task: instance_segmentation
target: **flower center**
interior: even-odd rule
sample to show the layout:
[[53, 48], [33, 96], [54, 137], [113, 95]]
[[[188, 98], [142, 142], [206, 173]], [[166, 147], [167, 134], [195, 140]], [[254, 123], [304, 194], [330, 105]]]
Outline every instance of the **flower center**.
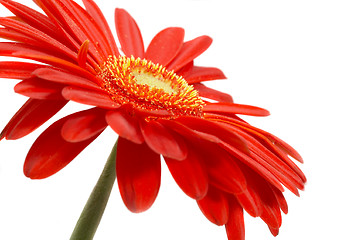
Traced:
[[129, 104], [139, 109], [151, 111], [158, 110], [165, 110], [171, 115], [176, 117], [186, 115], [203, 116], [202, 111], [204, 103], [199, 96], [197, 91], [180, 76], [160, 65], [144, 59], [122, 56], [118, 57], [110, 56], [104, 64], [98, 76], [102, 79], [102, 88], [107, 91], [112, 99], [119, 104]]

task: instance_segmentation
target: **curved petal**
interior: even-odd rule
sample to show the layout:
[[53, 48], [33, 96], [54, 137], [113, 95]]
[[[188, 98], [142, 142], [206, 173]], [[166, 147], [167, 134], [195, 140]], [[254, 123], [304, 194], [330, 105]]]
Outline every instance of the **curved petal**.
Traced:
[[44, 68], [39, 68], [34, 71], [33, 75], [45, 80], [64, 84], [69, 85], [81, 87], [89, 89], [98, 90], [100, 90], [100, 87], [95, 83], [87, 78], [81, 77], [81, 76], [70, 73], [65, 72], [54, 68], [49, 68], [42, 67]]
[[271, 186], [272, 189], [275, 197], [276, 197], [279, 207], [280, 207], [284, 214], [287, 214], [288, 212], [288, 205], [284, 196], [283, 197], [283, 193], [277, 189], [275, 187]]
[[295, 171], [299, 173], [301, 178], [306, 182], [306, 178], [300, 169], [297, 169], [297, 167], [286, 155], [288, 154], [303, 164], [302, 158], [299, 153], [288, 144], [282, 140], [275, 136], [265, 131], [243, 122], [238, 121], [237, 119], [233, 119], [226, 116], [222, 116], [226, 121], [232, 123], [256, 138], [261, 140], [265, 147], [269, 148], [271, 151], [280, 157], [286, 162], [290, 165], [294, 164]]
[[185, 194], [194, 199], [201, 199], [207, 194], [208, 188], [208, 177], [204, 166], [201, 161], [201, 157], [197, 155], [196, 150], [191, 150], [189, 149], [188, 153], [187, 158], [181, 161], [176, 160], [168, 158], [164, 158], [169, 170], [177, 184], [182, 189]]
[[105, 39], [108, 41], [113, 53], [113, 55], [119, 55], [118, 47], [117, 46], [108, 24], [103, 14], [99, 8], [95, 3], [93, 0], [83, 0], [84, 5], [86, 9], [89, 14], [99, 26], [103, 31], [104, 36], [105, 34]]
[[1, 1], [1, 4], [5, 6], [7, 8], [18, 17], [26, 23], [47, 34], [54, 37], [59, 37], [59, 35], [57, 31], [58, 30], [55, 24], [46, 16], [41, 13], [30, 8], [26, 6], [16, 2], [7, 0], [8, 1]]
[[25, 160], [24, 167], [24, 174], [28, 177], [34, 179], [42, 179], [50, 176], [54, 174], [63, 168], [68, 164], [99, 135], [99, 134], [85, 141], [74, 143], [66, 142], [61, 135], [61, 129], [67, 118], [64, 118], [59, 120], [53, 124], [40, 135], [34, 143], [28, 153]]
[[[279, 138], [269, 133], [265, 132], [267, 137], [273, 141], [275, 145], [283, 151], [290, 155], [291, 156], [298, 161], [302, 163], [303, 163], [303, 160], [301, 156], [295, 149], [285, 142]], [[305, 176], [304, 179], [306, 180]]]
[[281, 226], [282, 222], [282, 218], [279, 206], [276, 198], [272, 190], [271, 189], [269, 184], [265, 184], [258, 189], [259, 194], [262, 201], [262, 208], [263, 206], [262, 212], [260, 216], [261, 218], [269, 227], [277, 229]]
[[302, 190], [304, 187], [304, 181], [292, 167], [285, 162], [280, 158], [264, 147], [263, 143], [258, 141], [254, 138], [238, 128], [235, 127], [226, 123], [218, 123], [232, 130], [237, 134], [238, 134], [247, 141], [248, 148], [250, 149], [250, 154], [248, 155], [252, 157], [254, 163], [262, 166], [275, 176], [281, 183], [292, 191], [296, 194], [298, 194], [297, 188]]
[[79, 66], [83, 68], [86, 68], [86, 63], [88, 54], [89, 46], [89, 40], [87, 40], [83, 42], [78, 51], [77, 60]]
[[255, 161], [262, 165], [275, 175], [280, 181], [280, 182], [292, 191], [291, 188], [296, 190], [292, 192], [297, 192], [297, 188], [303, 190], [305, 182], [291, 167], [271, 152], [260, 143], [253, 138], [249, 136], [243, 132], [236, 129], [234, 130], [237, 132], [247, 140], [249, 148], [251, 151], [251, 155]]
[[244, 210], [246, 210], [250, 216], [251, 215], [253, 217], [257, 217], [261, 215], [262, 209], [262, 203], [258, 195], [248, 186], [247, 185], [247, 189], [242, 192], [243, 193], [237, 194], [235, 196], [237, 200]]
[[73, 21], [79, 25], [81, 29], [87, 37], [84, 39], [80, 39], [81, 43], [89, 39], [92, 46], [93, 42], [97, 52], [99, 52], [101, 56], [105, 56], [106, 57], [112, 54], [112, 50], [111, 50], [107, 41], [104, 36], [103, 31], [86, 10], [85, 10], [79, 5], [74, 1], [66, 0], [62, 2], [63, 6], [61, 7], [66, 11], [71, 12], [71, 16], [73, 19]]
[[222, 71], [220, 69], [212, 67], [204, 67], [194, 66], [191, 72], [184, 76], [188, 83], [192, 84], [193, 83], [198, 83], [204, 81], [214, 80], [221, 79], [226, 79], [226, 77]]
[[[42, 49], [42, 51], [45, 51], [49, 53], [55, 54], [53, 50], [47, 46], [41, 43], [41, 42], [34, 39], [29, 36], [27, 36], [13, 29], [5, 28], [0, 28], [0, 38], [6, 39], [10, 40], [14, 42], [25, 43], [32, 46], [32, 47]], [[59, 53], [56, 54], [60, 55]]]
[[207, 218], [210, 221], [215, 224], [219, 226], [221, 226], [227, 223], [228, 221], [229, 213], [228, 200], [224, 194], [220, 191], [215, 188], [209, 188], [207, 195], [203, 198], [202, 199], [197, 201], [198, 205], [202, 212]]
[[225, 142], [230, 144], [239, 150], [247, 154], [250, 152], [245, 141], [242, 137], [235, 133], [230, 129], [223, 126], [215, 122], [200, 118], [192, 117], [181, 117], [175, 120], [194, 130], [194, 134], [203, 133], [213, 136], [215, 140], [219, 139]]
[[69, 72], [73, 72], [86, 77], [93, 80], [95, 72], [92, 68], [87, 71], [77, 65], [65, 60], [58, 57], [54, 54], [50, 52], [45, 52], [32, 49], [29, 45], [21, 43], [15, 42], [0, 42], [0, 56], [7, 56], [12, 57], [29, 59], [48, 64], [59, 68], [68, 70]]
[[[270, 228], [275, 229], [279, 229], [281, 225], [282, 221], [281, 214], [279, 209], [277, 205], [277, 207], [267, 206], [269, 205], [264, 205], [263, 208], [261, 216], [260, 216], [261, 218]], [[271, 231], [272, 233], [274, 232], [272, 231]]]
[[32, 72], [38, 68], [43, 67], [44, 65], [22, 62], [9, 62], [3, 61], [5, 62], [0, 62], [0, 78], [1, 78], [22, 79], [20, 80], [26, 79], [32, 77]]
[[172, 28], [167, 28], [158, 33], [152, 40], [149, 45], [147, 49], [145, 54], [145, 58], [151, 61], [156, 64], [161, 64], [159, 65], [165, 66], [175, 57], [181, 48], [183, 44], [184, 34], [184, 29], [176, 27], [170, 27]]
[[136, 144], [120, 137], [118, 140], [116, 170], [119, 189], [123, 200], [127, 208], [131, 211], [136, 213], [144, 211], [151, 207], [155, 200], [159, 191], [161, 176], [161, 169], [160, 156], [152, 151], [145, 143], [141, 144]]
[[208, 151], [206, 155], [204, 160], [206, 165], [210, 183], [223, 191], [235, 194], [243, 192], [247, 186], [246, 178], [244, 177], [243, 173], [234, 160], [229, 154], [219, 147], [212, 144], [206, 144], [207, 148], [203, 151]]
[[[238, 166], [234, 158], [222, 149], [222, 144], [226, 144], [220, 139], [210, 134], [213, 133], [218, 134], [219, 137], [226, 139], [233, 144], [241, 144], [240, 147], [245, 147], [237, 136], [232, 136], [231, 132], [226, 133], [223, 128], [218, 128], [218, 125], [207, 124], [206, 121], [202, 121], [201, 127], [196, 124], [188, 123], [184, 121], [185, 125], [180, 124], [173, 121], [161, 121], [165, 124], [184, 136], [191, 138], [197, 139], [199, 142], [198, 148], [200, 153], [209, 177], [209, 181], [211, 184], [224, 191], [232, 193], [239, 193], [246, 188], [246, 181], [241, 170]], [[200, 131], [190, 129], [185, 126], [188, 124], [193, 128], [204, 131], [208, 131], [208, 133], [204, 133]]]
[[265, 179], [260, 175], [253, 171], [248, 168], [248, 171], [244, 171], [244, 175], [245, 174], [248, 181], [248, 189], [254, 193], [261, 202], [260, 207], [261, 205], [260, 217], [269, 227], [274, 228], [279, 228], [282, 223], [282, 219], [281, 215], [280, 208], [277, 198], [275, 195], [275, 188], [269, 181]]
[[105, 120], [105, 114], [104, 110], [97, 108], [93, 108], [87, 110], [81, 111], [67, 116], [61, 130], [61, 134], [64, 139], [69, 142], [79, 142], [84, 141], [91, 138], [100, 133], [106, 128], [107, 124]]
[[196, 83], [194, 84], [193, 85], [194, 89], [197, 90], [200, 96], [206, 98], [218, 101], [219, 102], [233, 103], [233, 99], [232, 96], [226, 93], [221, 92], [217, 90], [207, 87], [204, 85], [200, 83]]
[[[191, 73], [194, 66], [194, 61], [191, 61], [176, 72], [179, 76], [183, 76], [185, 79], [185, 75], [186, 76]], [[186, 78], [185, 80], [187, 80]]]
[[[208, 142], [216, 144], [238, 159], [237, 163], [240, 164], [243, 162], [248, 166], [249, 166], [269, 182], [281, 191], [285, 191], [283, 187], [280, 183], [276, 176], [273, 175], [270, 171], [253, 159], [250, 155], [251, 153], [247, 147], [243, 139], [238, 135], [231, 129], [220, 128], [219, 125], [214, 122], [204, 119], [200, 119], [192, 117], [183, 117], [176, 119], [178, 121], [166, 121], [161, 123], [171, 127], [178, 133], [185, 136], [190, 137], [197, 137]], [[292, 191], [297, 190], [293, 188]]]
[[205, 36], [201, 36], [189, 41], [188, 41], [183, 44], [183, 46], [178, 54], [174, 59], [167, 67], [169, 70], [173, 70], [176, 72], [188, 63], [195, 59], [197, 57], [205, 51], [211, 45], [212, 41], [211, 37]]
[[142, 36], [140, 31], [135, 21], [127, 11], [123, 9], [115, 9], [115, 19], [117, 35], [123, 51], [129, 58], [132, 54], [136, 58], [144, 58], [144, 46]]
[[158, 154], [162, 154], [165, 158], [166, 157], [178, 160], [184, 160], [187, 155], [187, 148], [184, 142], [177, 134], [172, 132], [164, 126], [158, 122], [154, 121], [150, 121], [148, 122], [141, 122], [141, 129], [145, 140], [149, 147]]
[[60, 42], [41, 31], [32, 27], [29, 25], [20, 21], [15, 20], [10, 18], [0, 18], [0, 25], [2, 25], [8, 28], [25, 35], [30, 38], [55, 51], [59, 54], [59, 53], [63, 55], [63, 56], [73, 60], [76, 60], [76, 54], [70, 49], [66, 46], [64, 45]]
[[108, 111], [106, 114], [106, 120], [109, 125], [119, 136], [135, 143], [140, 144], [144, 142], [144, 138], [142, 134], [140, 129], [138, 120], [125, 112], [121, 111]]
[[234, 114], [238, 114], [254, 116], [267, 116], [271, 114], [265, 109], [253, 106], [240, 104], [225, 102], [221, 102], [223, 103], [208, 103], [204, 106], [203, 111], [206, 112], [228, 113]]
[[118, 108], [120, 105], [111, 100], [111, 98], [106, 94], [102, 92], [97, 91], [93, 91], [76, 87], [66, 87], [62, 89], [62, 94], [65, 99], [70, 100], [84, 104], [110, 109]]
[[245, 234], [244, 219], [243, 210], [241, 206], [234, 200], [233, 199], [229, 199], [230, 210], [228, 223], [226, 225], [226, 230], [227, 236], [229, 240], [245, 240]]
[[[83, 23], [88, 21], [84, 19], [80, 19], [78, 15], [80, 13], [76, 10], [74, 10], [74, 3], [70, 2], [62, 1], [37, 1], [42, 9], [51, 20], [59, 26], [59, 28], [63, 30], [65, 35], [73, 40], [77, 44], [82, 44], [86, 40], [90, 40], [95, 43], [93, 36], [93, 31], [88, 30], [89, 24]], [[99, 65], [105, 60], [101, 50], [98, 46], [94, 44], [89, 44], [89, 52], [94, 58]], [[99, 39], [97, 42], [101, 42]]]
[[63, 85], [56, 83], [44, 81], [36, 78], [30, 78], [32, 79], [27, 79], [15, 85], [14, 90], [15, 92], [31, 98], [38, 99], [60, 100], [64, 99], [61, 93], [63, 86]]
[[[226, 124], [230, 124], [237, 127], [232, 129], [240, 134], [246, 136], [249, 134], [247, 141], [252, 144], [255, 143], [258, 145], [258, 148], [262, 149], [262, 155], [266, 154], [270, 156], [273, 161], [279, 162], [279, 164], [284, 164], [288, 165], [287, 168], [291, 168], [293, 172], [299, 176], [294, 179], [300, 179], [303, 186], [307, 179], [298, 166], [287, 156], [287, 152], [285, 152], [281, 149], [279, 149], [276, 143], [277, 140], [273, 138], [271, 134], [260, 129], [254, 127], [244, 122], [239, 119], [228, 117], [224, 115], [212, 114], [210, 113], [206, 115], [206, 119], [212, 119], [216, 121], [220, 120]], [[279, 161], [285, 162], [283, 163]]]
[[49, 100], [29, 99], [18, 111], [12, 118], [6, 126], [0, 135], [0, 139], [4, 138], [13, 140], [21, 138], [25, 136], [33, 131], [47, 121], [61, 109], [66, 105], [67, 101], [63, 100]]
[[268, 226], [270, 231], [273, 236], [277, 236], [279, 233], [279, 228], [273, 228], [269, 226]]

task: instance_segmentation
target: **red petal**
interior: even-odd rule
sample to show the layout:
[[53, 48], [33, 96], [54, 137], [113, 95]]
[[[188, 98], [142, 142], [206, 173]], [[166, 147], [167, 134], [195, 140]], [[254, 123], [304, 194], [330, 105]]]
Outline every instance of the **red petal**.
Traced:
[[259, 188], [260, 194], [260, 196], [263, 203], [262, 202], [263, 209], [262, 213], [260, 217], [269, 227], [274, 228], [280, 228], [280, 227], [282, 223], [282, 218], [278, 202], [270, 185], [268, 183], [267, 186], [260, 189]]
[[122, 138], [118, 139], [116, 168], [118, 184], [123, 201], [129, 210], [136, 213], [144, 211], [151, 207], [155, 200], [159, 191], [161, 176], [161, 169], [160, 156], [148, 148], [147, 144], [136, 144]]
[[211, 88], [209, 88], [204, 85], [200, 83], [195, 83], [193, 86], [195, 90], [197, 90], [200, 96], [206, 98], [218, 101], [219, 102], [233, 103], [233, 99], [231, 95], [227, 94]]
[[[285, 191], [284, 190], [278, 179], [271, 172], [248, 155], [240, 151], [236, 148], [229, 144], [222, 141], [217, 144], [219, 145], [223, 148], [242, 162], [246, 164], [254, 170], [264, 178], [270, 183], [272, 184], [281, 191]], [[295, 189], [291, 189], [297, 191], [296, 187]]]
[[244, 221], [243, 210], [239, 204], [234, 200], [230, 198], [230, 207], [229, 220], [227, 224], [226, 225], [226, 231], [228, 239], [229, 240], [245, 240], [245, 232]]
[[89, 40], [85, 40], [87, 41], [84, 41], [78, 51], [77, 59], [79, 67], [86, 68], [86, 63], [88, 54], [89, 46]]
[[268, 225], [270, 232], [271, 232], [273, 236], [277, 236], [279, 233], [279, 228], [273, 228], [269, 226]]
[[194, 199], [201, 199], [207, 194], [208, 186], [208, 177], [204, 167], [201, 161], [201, 157], [197, 154], [196, 150], [189, 150], [186, 159], [180, 161], [172, 159], [166, 158], [165, 157], [165, 161], [174, 179], [177, 183], [180, 188], [190, 197]]
[[87, 40], [91, 41], [90, 42], [100, 54], [102, 57], [106, 57], [112, 54], [112, 51], [109, 46], [102, 31], [103, 31], [86, 11], [75, 2], [70, 0], [62, 0], [62, 5], [63, 3], [65, 8], [73, 14], [73, 19], [82, 30], [86, 36], [86, 39], [82, 40], [82, 43]]
[[208, 103], [204, 106], [203, 111], [207, 112], [228, 113], [255, 116], [268, 116], [269, 112], [266, 110], [258, 107], [247, 105], [238, 104], [232, 103], [225, 103], [221, 102], [223, 103]]
[[98, 135], [91, 138], [85, 141], [76, 143], [71, 143], [64, 140], [61, 135], [61, 129], [63, 125], [67, 118], [63, 118], [53, 124], [41, 134], [32, 146], [26, 158], [24, 165], [24, 174], [28, 177], [34, 179], [40, 179], [48, 177], [54, 174], [63, 168], [68, 164], [84, 149], [95, 139]]
[[251, 188], [247, 187], [247, 190], [246, 190], [239, 194], [235, 195], [239, 203], [251, 216], [256, 217], [260, 216], [262, 211], [262, 203], [258, 195], [257, 194], [253, 192]]
[[104, 110], [97, 108], [93, 108], [91, 109], [75, 113], [67, 116], [63, 126], [61, 130], [61, 134], [64, 139], [69, 142], [79, 142], [87, 140], [102, 132], [106, 128], [107, 124], [104, 117], [105, 113]]
[[278, 202], [276, 197], [274, 193], [275, 188], [271, 185], [269, 181], [263, 178], [260, 175], [249, 169], [250, 170], [244, 172], [248, 181], [248, 186], [254, 193], [258, 195], [258, 196], [261, 201], [261, 206], [262, 208], [260, 216], [265, 223], [269, 226], [273, 228], [278, 228], [281, 226], [282, 220], [281, 214]]
[[181, 48], [183, 44], [184, 34], [184, 30], [181, 28], [173, 27], [171, 28], [167, 28], [158, 33], [152, 40], [147, 49], [145, 56], [145, 58], [151, 61], [156, 64], [159, 64], [165, 66], [175, 57]]
[[5, 62], [0, 62], [0, 78], [22, 79], [26, 79], [32, 77], [32, 72], [38, 68], [43, 66], [43, 65], [21, 62], [7, 62], [3, 61]]
[[287, 164], [262, 145], [262, 143], [257, 141], [251, 136], [247, 134], [243, 131], [233, 126], [228, 126], [231, 128], [237, 133], [245, 139], [246, 139], [249, 148], [251, 152], [250, 156], [254, 159], [254, 161], [266, 168], [270, 172], [277, 177], [280, 181], [282, 183], [293, 192], [296, 194], [298, 194], [297, 188], [303, 189], [304, 185], [304, 181], [298, 175], [296, 171], [295, 171]]
[[188, 41], [184, 43], [182, 48], [179, 53], [175, 58], [167, 67], [170, 70], [174, 70], [175, 72], [177, 71], [200, 55], [201, 54], [211, 45], [212, 41], [211, 37], [205, 36], [201, 36], [199, 37], [194, 39], [190, 41]]
[[240, 160], [239, 163], [244, 162], [261, 175], [281, 191], [285, 191], [279, 182], [277, 178], [261, 165], [254, 161], [249, 155], [250, 154], [249, 150], [245, 144], [244, 140], [239, 135], [235, 134], [230, 130], [224, 128], [220, 128], [220, 126], [214, 122], [205, 119], [201, 119], [190, 117], [177, 118], [177, 122], [173, 121], [162, 121], [163, 124], [166, 124], [178, 133], [185, 136], [190, 137], [198, 137], [206, 141], [215, 143], [224, 149], [235, 157]]
[[197, 201], [198, 205], [202, 212], [207, 218], [210, 221], [215, 224], [219, 226], [221, 226], [227, 223], [229, 215], [228, 200], [224, 194], [220, 191], [214, 188], [209, 188], [209, 190], [206, 196], [202, 199]]
[[28, 44], [34, 47], [42, 48], [50, 52], [52, 51], [48, 48], [43, 48], [45, 46], [40, 44], [39, 43], [39, 42], [25, 35], [11, 29], [5, 28], [0, 28], [0, 38], [7, 39], [16, 42], [20, 42]]
[[184, 160], [187, 155], [187, 147], [182, 139], [175, 133], [173, 133], [168, 129], [158, 122], [154, 121], [150, 121], [148, 122], [141, 122], [141, 129], [145, 140], [149, 147], [158, 154], [162, 154], [165, 158], [166, 157], [178, 160]]
[[283, 184], [293, 192], [296, 194], [298, 193], [297, 188], [303, 189], [304, 185], [304, 182], [292, 168], [262, 145], [262, 144], [256, 141], [252, 137], [237, 129], [234, 130], [247, 140], [249, 148], [251, 151], [251, 155], [254, 160], [266, 168], [279, 179], [282, 184]]
[[[254, 127], [238, 119], [228, 117], [223, 115], [219, 115], [207, 114], [207, 119], [211, 118], [217, 121], [221, 120], [221, 121], [235, 126], [240, 129], [235, 130], [238, 131], [242, 131], [250, 135], [258, 141], [266, 150], [262, 150], [266, 153], [270, 151], [272, 154], [276, 156], [291, 168], [299, 177], [303, 182], [306, 182], [306, 177], [299, 168], [287, 155], [287, 151], [285, 152], [280, 148], [278, 146], [277, 141], [282, 141], [269, 133], [262, 130]], [[247, 140], [250, 141], [251, 139]]]
[[108, 43], [112, 50], [113, 54], [114, 55], [118, 56], [119, 54], [118, 48], [116, 44], [108, 24], [104, 16], [99, 8], [95, 3], [93, 0], [83, 0], [83, 2], [85, 6], [87, 11], [92, 17], [102, 30], [106, 40], [108, 41]]
[[136, 59], [138, 57], [140, 58], [144, 58], [144, 46], [142, 36], [138, 27], [135, 21], [128, 12], [123, 9], [115, 9], [115, 18], [117, 35], [123, 51], [125, 55], [129, 56], [133, 55]]
[[287, 214], [288, 212], [288, 205], [284, 196], [282, 192], [272, 186], [271, 187], [272, 189], [275, 197], [276, 197], [279, 207], [280, 207], [284, 214]]
[[61, 109], [62, 109], [68, 101], [60, 100], [47, 100], [29, 99], [18, 111], [12, 118], [6, 126], [2, 132], [0, 139], [4, 137], [7, 139], [15, 140], [25, 136], [33, 131], [47, 121]]
[[55, 83], [45, 81], [35, 78], [31, 78], [33, 79], [28, 79], [24, 80], [16, 85], [14, 88], [15, 92], [31, 98], [38, 99], [60, 100], [63, 99], [61, 92], [63, 85]]
[[200, 118], [192, 117], [182, 117], [177, 119], [177, 122], [181, 123], [190, 128], [199, 132], [205, 133], [213, 136], [221, 140], [230, 144], [235, 147], [239, 150], [245, 153], [249, 153], [248, 147], [247, 147], [246, 143], [243, 138], [236, 134], [230, 129], [226, 128], [215, 122]]
[[93, 91], [75, 87], [65, 87], [62, 92], [62, 94], [64, 98], [70, 100], [84, 104], [110, 109], [118, 108], [120, 105], [111, 100], [111, 98], [106, 94], [102, 92], [97, 91]]
[[119, 111], [108, 111], [106, 114], [106, 120], [109, 125], [119, 136], [135, 143], [140, 144], [144, 142], [144, 139], [139, 126], [138, 120], [125, 112]]
[[[185, 125], [178, 124], [173, 121], [161, 121], [165, 124], [184, 136], [192, 138], [199, 137], [202, 139], [197, 149], [200, 153], [207, 169], [209, 176], [209, 180], [212, 184], [225, 191], [233, 193], [240, 193], [246, 186], [246, 182], [240, 169], [232, 157], [222, 149], [212, 143], [213, 141], [215, 144], [222, 143], [221, 139], [207, 133], [202, 133], [201, 131], [207, 131], [225, 139], [241, 147], [245, 147], [240, 139], [224, 129], [218, 127], [218, 125], [212, 125], [215, 123], [207, 123], [207, 121], [203, 120], [196, 124], [195, 122], [186, 122], [185, 119], [179, 118], [181, 122], [185, 123]], [[201, 132], [193, 131], [185, 126], [187, 125]], [[200, 123], [200, 127], [196, 125]], [[247, 148], [243, 150], [246, 151]]]
[[8, 28], [25, 35], [33, 39], [55, 51], [62, 54], [67, 57], [73, 60], [76, 60], [76, 54], [70, 49], [66, 46], [64, 45], [60, 42], [39, 30], [36, 29], [27, 24], [14, 20], [10, 18], [0, 18], [0, 25], [2, 25]]
[[90, 79], [94, 79], [94, 75], [80, 67], [70, 62], [65, 60], [48, 54], [44, 52], [32, 49], [29, 45], [20, 43], [8, 42], [0, 42], [0, 56], [5, 56], [21, 58], [29, 59], [44, 63], [67, 70], [70, 72], [75, 73]]
[[56, 25], [51, 22], [49, 18], [41, 13], [30, 8], [26, 6], [16, 2], [7, 0], [6, 1], [2, 0], [1, 3], [3, 5], [22, 20], [31, 26], [39, 30], [48, 35], [53, 37], [57, 37], [59, 36]]
[[75, 86], [87, 88], [87, 89], [100, 90], [100, 87], [92, 81], [87, 78], [82, 77], [74, 74], [64, 72], [54, 68], [48, 68], [42, 67], [44, 68], [39, 68], [34, 71], [33, 74], [34, 75], [42, 79], [63, 84]]
[[280, 227], [282, 222], [281, 219], [281, 214], [279, 209], [277, 205], [277, 207], [273, 207], [265, 205], [264, 205], [261, 216], [260, 216], [263, 221], [271, 228], [278, 228]]
[[211, 67], [204, 67], [194, 66], [191, 72], [185, 76], [183, 75], [187, 82], [191, 84], [194, 83], [198, 83], [204, 81], [214, 80], [221, 79], [226, 79], [226, 77], [222, 71], [220, 69]]
[[[78, 11], [74, 11], [74, 3], [67, 1], [45, 1], [41, 0], [41, 7], [48, 16], [50, 18], [65, 30], [68, 35], [75, 40], [78, 44], [82, 44], [86, 40], [91, 40], [93, 39], [87, 27], [83, 26], [88, 24], [84, 24], [84, 21], [80, 21], [78, 14], [77, 16]], [[91, 54], [97, 62], [99, 64], [105, 60], [103, 55], [100, 53], [102, 52], [100, 48], [96, 48], [95, 44], [91, 44], [89, 50]], [[91, 42], [96, 42], [95, 40]]]
[[226, 152], [222, 149], [217, 146], [212, 145], [208, 144], [206, 149], [202, 149], [205, 151], [208, 151], [204, 160], [206, 166], [208, 171], [209, 177], [209, 181], [215, 186], [223, 191], [235, 194], [235, 193], [239, 193], [245, 190], [247, 185], [246, 180], [241, 170], [237, 164], [231, 156]]
[[[273, 153], [274, 151], [276, 155], [280, 155], [284, 161], [288, 163], [288, 164], [292, 164], [294, 163], [287, 158], [288, 157], [283, 157], [283, 152], [287, 153], [288, 154], [303, 164], [303, 160], [299, 153], [287, 143], [275, 136], [265, 131], [260, 129], [244, 123], [236, 122], [236, 126], [237, 124], [240, 127], [258, 138], [262, 139], [262, 140]], [[302, 172], [299, 169], [299, 173], [305, 181], [306, 179]], [[231, 119], [233, 123], [236, 120], [232, 119]], [[295, 166], [294, 164], [295, 169], [297, 168], [296, 164]], [[279, 150], [283, 151], [281, 152], [281, 154]]]
[[300, 154], [293, 148], [288, 144], [282, 140], [277, 137], [273, 135], [268, 133], [267, 136], [268, 137], [273, 140], [275, 145], [281, 149], [281, 150], [285, 152], [291, 156], [295, 159], [302, 163], [303, 163], [303, 160]]
[[184, 77], [185, 79], [185, 75], [186, 76], [191, 73], [194, 66], [194, 62], [192, 61], [190, 62], [176, 72], [179, 75]]

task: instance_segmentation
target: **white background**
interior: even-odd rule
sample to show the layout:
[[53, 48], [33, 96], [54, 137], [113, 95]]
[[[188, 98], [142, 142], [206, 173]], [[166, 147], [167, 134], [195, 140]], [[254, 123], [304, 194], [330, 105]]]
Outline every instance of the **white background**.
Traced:
[[[137, 21], [142, 31], [146, 45], [157, 32], [168, 26], [180, 26], [186, 28], [186, 40], [205, 34], [212, 37], [214, 41], [209, 50], [196, 60], [197, 65], [216, 66], [222, 69], [228, 77], [228, 81], [219, 81], [207, 84], [231, 93], [236, 102], [260, 106], [269, 109], [272, 115], [266, 118], [245, 118], [251, 123], [275, 134], [294, 146], [303, 156], [305, 163], [301, 166], [308, 178], [306, 188], [300, 198], [285, 192], [289, 205], [289, 213], [283, 217], [283, 223], [277, 240], [332, 239], [361, 239], [360, 224], [360, 149], [361, 119], [360, 115], [361, 41], [361, 6], [359, 1], [308, 0], [300, 1], [285, 0], [221, 1], [200, 0], [188, 1], [129, 1], [97, 1], [112, 25], [114, 7], [126, 8]], [[12, 240], [23, 239], [33, 240], [68, 239], [80, 213], [95, 183], [116, 138], [115, 134], [109, 130], [102, 135], [61, 172], [47, 179], [38, 181], [27, 179], [22, 172], [22, 164], [28, 150], [35, 139], [51, 123], [47, 124], [20, 141], [0, 141], [0, 239]], [[194, 201], [185, 196], [174, 182], [163, 164], [162, 186], [158, 198], [151, 209], [141, 214], [132, 214], [124, 207], [118, 189], [114, 188], [106, 211], [95, 238], [111, 240], [120, 239], [202, 239], [227, 240], [224, 228], [213, 225], [203, 217]], [[14, 80], [4, 79], [0, 81], [0, 127], [1, 129], [27, 98], [13, 93]], [[246, 216], [246, 240], [274, 239], [263, 221]], [[72, 104], [60, 112], [51, 122], [84, 106]], [[4, 8], [0, 8], [1, 16], [7, 15]], [[31, 1], [21, 1], [32, 6]]]

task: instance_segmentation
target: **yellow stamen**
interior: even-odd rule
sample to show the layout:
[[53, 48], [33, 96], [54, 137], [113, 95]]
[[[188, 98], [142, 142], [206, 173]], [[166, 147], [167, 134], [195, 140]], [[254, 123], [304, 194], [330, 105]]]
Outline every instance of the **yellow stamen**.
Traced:
[[138, 58], [121, 56], [121, 57], [110, 56], [103, 66], [99, 76], [103, 81], [102, 84], [103, 89], [107, 91], [112, 99], [119, 104], [129, 104], [136, 108], [144, 110], [166, 110], [174, 117], [185, 115], [203, 116], [202, 110], [205, 103], [200, 98], [197, 91], [180, 76], [162, 66], [143, 59]]

